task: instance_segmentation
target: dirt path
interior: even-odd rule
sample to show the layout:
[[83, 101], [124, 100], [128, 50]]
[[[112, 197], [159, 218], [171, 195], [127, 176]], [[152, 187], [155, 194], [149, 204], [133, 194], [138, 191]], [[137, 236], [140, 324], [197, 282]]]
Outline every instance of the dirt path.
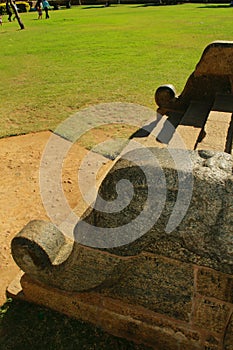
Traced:
[[[0, 141], [0, 175], [1, 179], [0, 186], [0, 210], [1, 208], [0, 220], [0, 306], [4, 303], [6, 299], [5, 294], [6, 288], [16, 275], [19, 269], [11, 257], [10, 248], [11, 239], [30, 221], [34, 219], [38, 219], [49, 220], [41, 200], [39, 184], [39, 174], [41, 157], [46, 144], [51, 136], [51, 132], [42, 132], [38, 133], [2, 139]], [[80, 216], [86, 206], [80, 194], [77, 182], [77, 169], [80, 165], [81, 161], [87, 153], [86, 149], [77, 145], [73, 145], [64, 163], [62, 180], [65, 196], [72, 208], [78, 206], [77, 212]], [[109, 163], [107, 160], [102, 162]]]

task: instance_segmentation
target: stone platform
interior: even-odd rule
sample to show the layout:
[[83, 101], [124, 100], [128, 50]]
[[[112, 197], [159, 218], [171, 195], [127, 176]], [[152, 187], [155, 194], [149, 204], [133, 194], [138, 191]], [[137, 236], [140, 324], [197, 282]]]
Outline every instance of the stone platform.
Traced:
[[[233, 277], [207, 268], [185, 264], [185, 266], [178, 261], [161, 257], [153, 256], [153, 260], [160, 264], [160, 271], [154, 271], [155, 284], [154, 288], [156, 297], [156, 289], [160, 291], [160, 295], [157, 301], [159, 304], [165, 293], [168, 293], [166, 286], [157, 284], [158, 279], [164, 280], [162, 269], [166, 269], [166, 274], [170, 273], [173, 266], [173, 274], [169, 274], [165, 284], [171, 283], [169, 310], [167, 314], [149, 310], [146, 306], [142, 306], [138, 303], [129, 303], [125, 300], [121, 300], [103, 295], [94, 291], [86, 293], [65, 292], [59, 289], [48, 286], [32, 280], [29, 276], [20, 274], [11, 284], [8, 289], [8, 296], [43, 305], [72, 317], [86, 321], [100, 327], [111, 334], [150, 346], [157, 350], [182, 350], [209, 349], [213, 350], [222, 349], [232, 350], [233, 340], [233, 297], [231, 293], [233, 282]], [[188, 305], [187, 311], [182, 310], [182, 299], [183, 289], [187, 287], [187, 278], [183, 279], [180, 274], [186, 270], [190, 275], [189, 283], [190, 291]], [[175, 300], [172, 290], [177, 282], [177, 278], [180, 278], [180, 285], [177, 289]], [[176, 318], [180, 312], [183, 316]], [[140, 258], [146, 258], [146, 254]], [[170, 271], [167, 270], [170, 265]]]
[[[232, 349], [233, 339], [232, 327], [233, 303], [232, 214], [232, 191], [233, 183], [232, 172], [233, 158], [225, 153], [200, 152], [190, 151], [186, 156], [191, 155], [194, 186], [187, 211], [183, 218], [171, 232], [167, 232], [166, 228], [177, 204], [179, 188], [179, 179], [175, 176], [176, 168], [167, 150], [151, 148], [151, 151], [162, 166], [166, 179], [166, 201], [159, 219], [140, 237], [133, 240], [135, 232], [131, 230], [125, 231], [123, 238], [128, 235], [129, 244], [114, 247], [115, 237], [108, 248], [101, 247], [104, 238], [98, 235], [93, 242], [101, 248], [92, 247], [68, 240], [55, 226], [48, 222], [38, 221], [31, 221], [12, 241], [12, 251], [14, 259], [25, 273], [20, 282], [21, 287], [14, 289], [12, 284], [8, 290], [10, 296], [23, 297], [27, 300], [44, 305], [77, 318], [92, 322], [113, 334], [147, 344], [156, 349]], [[145, 205], [148, 187], [141, 168], [124, 159], [120, 159], [110, 171], [100, 186], [99, 193], [103, 199], [115, 195], [112, 191], [121, 178], [130, 179], [134, 187], [135, 197], [123, 211], [114, 215], [93, 208], [85, 213], [82, 219], [96, 230], [100, 228], [115, 228], [119, 226], [124, 232], [124, 224], [130, 223], [142, 211], [146, 211], [146, 215], [153, 216], [153, 207]], [[77, 240], [86, 240], [86, 231], [83, 231], [83, 222], [78, 222], [75, 231]], [[156, 177], [156, 172], [151, 159], [145, 159], [143, 166], [147, 173]], [[184, 210], [184, 200], [190, 188], [185, 188], [182, 192], [184, 197], [178, 205], [178, 218], [180, 219], [179, 210]], [[180, 169], [181, 177], [189, 178], [187, 169]], [[140, 153], [137, 149], [136, 156]]]

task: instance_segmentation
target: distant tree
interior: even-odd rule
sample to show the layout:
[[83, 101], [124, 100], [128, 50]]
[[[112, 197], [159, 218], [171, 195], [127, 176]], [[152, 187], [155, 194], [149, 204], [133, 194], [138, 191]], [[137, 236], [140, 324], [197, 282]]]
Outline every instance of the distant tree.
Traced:
[[14, 13], [15, 17], [17, 20], [21, 29], [25, 29], [23, 22], [22, 22], [18, 12], [17, 7], [14, 2], [13, 0], [6, 0], [6, 8], [8, 13], [10, 7], [12, 8]]

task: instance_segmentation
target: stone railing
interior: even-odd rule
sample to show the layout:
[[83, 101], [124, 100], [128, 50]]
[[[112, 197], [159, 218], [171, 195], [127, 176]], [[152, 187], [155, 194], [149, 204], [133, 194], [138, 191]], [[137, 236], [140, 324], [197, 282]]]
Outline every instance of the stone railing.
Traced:
[[[88, 247], [82, 244], [67, 242], [63, 234], [50, 223], [35, 221], [28, 224], [12, 241], [12, 251], [14, 259], [26, 274], [22, 280], [23, 291], [27, 300], [47, 305], [55, 309], [97, 324], [114, 334], [145, 343], [159, 349], [232, 349], [233, 341], [233, 231], [232, 227], [233, 215], [233, 182], [232, 169], [233, 161], [231, 156], [223, 153], [189, 151], [186, 155], [190, 157], [192, 164], [192, 184], [189, 179], [190, 173], [183, 169], [178, 170], [171, 156], [166, 149], [151, 148], [151, 153], [159, 162], [165, 175], [166, 183], [166, 199], [159, 218], [156, 222], [150, 222], [145, 234], [139, 237], [132, 223], [143, 211], [145, 216], [139, 225], [147, 225], [153, 215], [154, 208], [147, 205], [147, 193], [152, 190], [154, 204], [160, 205], [161, 197], [156, 198], [157, 189], [152, 188], [159, 186], [162, 195], [159, 179], [153, 160], [147, 158], [140, 167], [124, 159], [119, 160], [105, 178], [99, 190], [101, 197], [106, 199], [106, 207], [101, 211], [90, 208], [75, 228], [75, 239], [101, 248]], [[107, 212], [108, 201], [116, 199], [116, 185], [122, 179], [128, 179], [134, 186], [134, 196], [127, 207], [114, 215]], [[100, 234], [88, 242], [85, 222], [96, 230], [106, 228], [107, 235]], [[177, 222], [170, 233], [166, 228], [177, 204], [178, 217], [183, 216], [182, 222]], [[190, 187], [183, 188], [179, 195], [179, 180], [177, 174], [193, 189], [190, 197]], [[125, 234], [121, 237], [112, 235], [108, 228], [119, 228]], [[182, 213], [184, 201], [188, 198], [190, 202], [185, 215]], [[151, 184], [147, 184], [147, 178], [156, 180]], [[121, 240], [130, 242], [120, 247]], [[144, 227], [140, 226], [139, 232], [145, 232]]]
[[[208, 150], [186, 150], [167, 148], [136, 148], [119, 157], [102, 182], [94, 205], [89, 207], [74, 228], [74, 241], [70, 240], [51, 223], [40, 221], [31, 221], [12, 241], [12, 254], [16, 262], [25, 273], [20, 280], [21, 290], [18, 296], [30, 301], [44, 305], [77, 318], [94, 323], [113, 334], [151, 346], [155, 349], [178, 350], [233, 350], [233, 344], [233, 181], [233, 159], [230, 154]], [[174, 105], [163, 103], [158, 107], [169, 110], [181, 103], [173, 96]], [[230, 79], [226, 78], [228, 71], [223, 80], [228, 82], [226, 86], [228, 96], [232, 95]], [[10, 295], [16, 296], [16, 291], [9, 287], [8, 291]]]

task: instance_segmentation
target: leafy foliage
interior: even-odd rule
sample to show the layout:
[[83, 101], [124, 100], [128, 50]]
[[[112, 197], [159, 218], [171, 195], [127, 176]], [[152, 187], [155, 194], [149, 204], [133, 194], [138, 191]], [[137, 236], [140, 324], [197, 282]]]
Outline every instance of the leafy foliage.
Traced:
[[[22, 1], [15, 2], [19, 12], [29, 12], [30, 10], [30, 6], [28, 2]], [[0, 13], [5, 14], [7, 13], [6, 8], [6, 3], [1, 3], [0, 6]]]

